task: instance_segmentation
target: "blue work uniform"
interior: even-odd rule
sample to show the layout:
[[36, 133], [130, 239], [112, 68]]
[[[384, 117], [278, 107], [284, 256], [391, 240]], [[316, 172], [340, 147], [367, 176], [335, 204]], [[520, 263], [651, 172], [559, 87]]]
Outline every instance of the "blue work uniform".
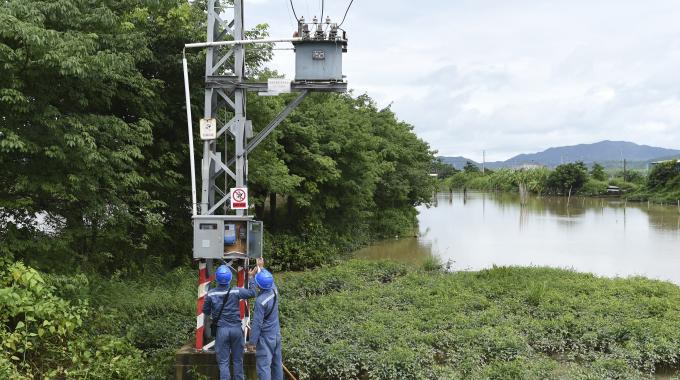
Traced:
[[278, 290], [274, 286], [273, 289], [266, 290], [262, 289], [259, 293], [255, 302], [253, 318], [251, 322], [251, 330], [250, 343], [256, 345], [256, 361], [258, 380], [283, 380], [283, 368], [281, 348], [281, 339], [278, 308], [279, 303]]
[[[240, 300], [256, 297], [255, 287], [254, 286], [249, 289], [232, 287], [227, 302], [217, 323], [217, 328], [215, 346], [217, 360], [220, 371], [220, 380], [230, 380], [229, 363], [230, 356], [232, 356], [233, 362], [233, 371], [235, 380], [244, 380], [243, 362], [244, 348], [244, 339], [240, 316]], [[224, 285], [220, 285], [215, 288], [209, 290], [205, 298], [203, 309], [204, 314], [210, 314], [213, 320], [218, 317], [224, 298], [230, 288]]]

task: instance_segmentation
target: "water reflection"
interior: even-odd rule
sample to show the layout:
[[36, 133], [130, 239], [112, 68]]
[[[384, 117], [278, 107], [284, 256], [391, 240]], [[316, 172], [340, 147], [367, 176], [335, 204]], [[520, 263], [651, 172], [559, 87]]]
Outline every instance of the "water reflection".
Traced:
[[362, 250], [361, 257], [391, 258], [404, 261], [421, 262], [430, 255], [437, 255], [445, 261], [454, 260], [456, 269], [480, 269], [494, 265], [534, 265], [572, 268], [607, 276], [621, 276], [640, 275], [667, 280], [680, 284], [680, 213], [677, 206], [649, 205], [645, 203], [627, 203], [617, 199], [572, 197], [568, 203], [566, 198], [531, 196], [523, 207], [517, 194], [493, 194], [469, 192], [465, 195], [453, 192], [437, 194], [433, 207], [419, 209], [420, 235], [418, 239], [403, 239], [387, 242]]

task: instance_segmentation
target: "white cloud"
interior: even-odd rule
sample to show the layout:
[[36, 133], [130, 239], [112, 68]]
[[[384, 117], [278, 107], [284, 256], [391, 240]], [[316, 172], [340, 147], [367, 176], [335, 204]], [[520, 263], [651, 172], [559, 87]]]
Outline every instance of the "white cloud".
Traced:
[[[479, 159], [484, 148], [490, 160], [505, 159], [518, 153], [542, 150], [550, 146], [598, 141], [603, 139], [624, 140], [680, 149], [680, 15], [676, 0], [625, 1], [603, 0], [597, 2], [581, 0], [539, 1], [466, 0], [413, 2], [402, 0], [369, 2], [356, 0], [344, 25], [350, 39], [343, 70], [356, 93], [367, 92], [383, 106], [390, 104], [400, 118], [415, 125], [417, 133], [442, 154], [468, 156]], [[286, 0], [246, 2], [246, 23], [270, 23], [272, 36], [289, 36], [296, 26]], [[294, 55], [279, 51], [271, 66], [293, 77]], [[320, 10], [318, 1], [294, 0], [298, 16], [309, 18]], [[336, 20], [341, 18], [348, 2], [327, 0], [326, 13]]]

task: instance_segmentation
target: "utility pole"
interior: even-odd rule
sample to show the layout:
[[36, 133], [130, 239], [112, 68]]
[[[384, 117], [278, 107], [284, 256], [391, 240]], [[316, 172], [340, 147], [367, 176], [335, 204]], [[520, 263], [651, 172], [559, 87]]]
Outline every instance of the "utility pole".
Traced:
[[[313, 23], [305, 23], [303, 17], [298, 22], [298, 29], [294, 38], [250, 40], [245, 39], [244, 24], [244, 0], [233, 0], [233, 5], [221, 0], [207, 0], [207, 38], [205, 42], [185, 44], [185, 48], [206, 48], [204, 103], [204, 109], [200, 125], [200, 137], [203, 142], [200, 166], [200, 204], [197, 205], [193, 136], [187, 62], [185, 57], [183, 63], [191, 167], [192, 199], [192, 218], [194, 230], [193, 259], [198, 262], [199, 272], [195, 346], [196, 352], [205, 352], [215, 347], [202, 310], [203, 302], [211, 283], [214, 264], [225, 263], [235, 272], [238, 287], [248, 287], [247, 270], [251, 259], [262, 257], [263, 224], [249, 215], [248, 192], [248, 155], [300, 104], [310, 91], [343, 92], [348, 89], [342, 74], [342, 55], [347, 49], [346, 33], [328, 19], [325, 24], [314, 19]], [[296, 53], [296, 77], [294, 81], [277, 78], [265, 83], [249, 82], [245, 76], [245, 48], [251, 44], [270, 44], [279, 42], [293, 43]], [[277, 95], [293, 91], [299, 93], [278, 115], [255, 135], [252, 123], [246, 116], [246, 100], [248, 90], [265, 95]], [[241, 300], [241, 315], [244, 337], [248, 334], [249, 317], [247, 303]], [[218, 142], [221, 138], [225, 140], [221, 153]], [[230, 120], [221, 123], [220, 118], [225, 116]]]
[[483, 155], [482, 170], [482, 174], [486, 173], [485, 172], [485, 150], [483, 150]]

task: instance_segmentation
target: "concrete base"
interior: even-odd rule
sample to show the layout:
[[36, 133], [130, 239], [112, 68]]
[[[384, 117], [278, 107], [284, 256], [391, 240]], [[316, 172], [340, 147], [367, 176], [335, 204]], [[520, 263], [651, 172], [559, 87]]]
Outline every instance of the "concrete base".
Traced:
[[[180, 349], [176, 354], [175, 367], [175, 380], [186, 380], [211, 379], [219, 380], [219, 369], [214, 351], [199, 351], [195, 350], [192, 344], [187, 344]], [[253, 380], [257, 380], [255, 352], [246, 352], [244, 355], [244, 369], [245, 379]]]

